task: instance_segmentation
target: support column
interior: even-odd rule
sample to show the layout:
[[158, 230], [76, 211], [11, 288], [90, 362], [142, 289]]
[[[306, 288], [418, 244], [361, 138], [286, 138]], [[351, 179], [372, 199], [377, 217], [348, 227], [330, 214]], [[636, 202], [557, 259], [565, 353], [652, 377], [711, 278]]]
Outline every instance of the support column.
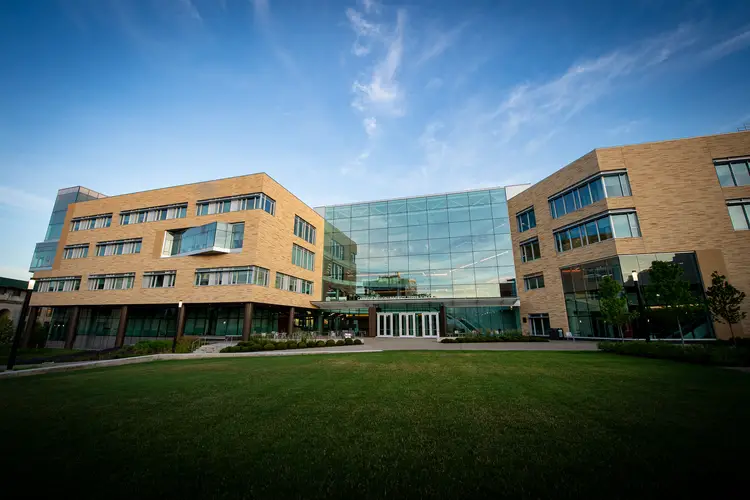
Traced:
[[323, 336], [323, 331], [324, 317], [323, 319], [324, 312], [320, 309], [317, 313], [317, 322], [318, 320], [317, 328], [318, 334], [319, 336]]
[[36, 326], [36, 323], [40, 307], [35, 306], [31, 306], [29, 310], [28, 318], [21, 341], [21, 348], [27, 348], [32, 334]]
[[244, 305], [244, 317], [242, 335], [242, 341], [248, 341], [250, 336], [252, 332], [252, 325], [254, 309], [252, 302], [246, 302]]
[[128, 316], [128, 306], [126, 305], [121, 306], [120, 315], [115, 343], [115, 347], [122, 347], [124, 343], [124, 339], [126, 331], [127, 320]]
[[291, 335], [293, 333], [294, 329], [295, 308], [293, 307], [294, 306], [290, 307], [289, 312], [288, 328], [287, 334]]
[[439, 311], [439, 328], [440, 332], [439, 336], [441, 337], [448, 336], [452, 336], [451, 332], [447, 332], [447, 317], [446, 310], [445, 306], [441, 304]]
[[377, 336], [377, 310], [375, 306], [370, 306], [368, 309], [368, 337], [373, 337]]
[[184, 329], [186, 317], [186, 305], [183, 303], [182, 307], [178, 307], [177, 329], [175, 336], [176, 340], [184, 336]]
[[65, 349], [72, 349], [74, 345], [75, 340], [77, 331], [77, 326], [80, 310], [79, 306], [73, 306], [71, 309], [71, 313], [69, 318], [69, 322], [67, 326], [66, 338], [65, 345]]

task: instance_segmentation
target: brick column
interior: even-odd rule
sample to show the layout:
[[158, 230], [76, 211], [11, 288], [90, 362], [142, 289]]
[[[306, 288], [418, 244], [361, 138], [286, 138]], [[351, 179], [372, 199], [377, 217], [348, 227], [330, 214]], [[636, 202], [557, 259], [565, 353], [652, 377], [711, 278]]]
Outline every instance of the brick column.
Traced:
[[79, 317], [80, 310], [79, 306], [73, 306], [71, 309], [71, 313], [67, 327], [65, 346], [66, 349], [72, 349], [74, 345], [75, 340], [77, 331], [77, 325]]
[[373, 337], [377, 336], [377, 310], [375, 306], [370, 306], [368, 309], [368, 337]]
[[26, 323], [21, 341], [20, 348], [27, 348], [32, 334], [34, 331], [39, 311], [39, 307], [35, 306], [31, 306], [29, 310], [27, 323]]
[[242, 340], [247, 341], [252, 332], [252, 323], [254, 310], [252, 302], [246, 302], [244, 305], [244, 315], [242, 335]]
[[288, 330], [287, 332], [288, 334], [292, 334], [294, 330], [295, 307], [290, 307], [289, 310]]
[[439, 337], [447, 336], [452, 336], [447, 330], [447, 317], [446, 310], [445, 306], [441, 304], [439, 311], [439, 326], [440, 332]]
[[115, 343], [115, 347], [122, 347], [124, 343], [124, 339], [126, 331], [127, 320], [128, 316], [128, 306], [126, 305], [121, 306], [120, 315]]

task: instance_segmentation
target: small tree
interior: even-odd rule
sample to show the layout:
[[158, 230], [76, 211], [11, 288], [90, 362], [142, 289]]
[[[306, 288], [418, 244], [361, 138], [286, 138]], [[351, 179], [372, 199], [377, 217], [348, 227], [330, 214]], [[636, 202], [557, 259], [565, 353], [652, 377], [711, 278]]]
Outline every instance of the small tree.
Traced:
[[14, 328], [13, 321], [7, 316], [0, 316], [0, 344], [8, 344], [12, 343], [14, 334]]
[[682, 267], [672, 262], [658, 261], [653, 261], [649, 274], [650, 283], [646, 288], [646, 293], [651, 303], [662, 306], [674, 316], [677, 323], [681, 341], [684, 346], [684, 339], [680, 315], [695, 310], [699, 300], [690, 292], [690, 284], [684, 279]]
[[724, 323], [728, 324], [733, 344], [736, 346], [736, 340], [733, 332], [732, 325], [738, 323], [746, 318], [746, 313], [740, 310], [740, 305], [746, 297], [746, 293], [737, 289], [732, 285], [726, 281], [726, 277], [715, 271], [712, 274], [712, 284], [706, 291], [708, 306], [711, 313], [718, 322]]
[[603, 321], [617, 328], [621, 338], [624, 339], [621, 327], [639, 316], [637, 312], [630, 312], [628, 308], [627, 298], [623, 295], [623, 288], [621, 284], [609, 276], [605, 276], [599, 283], [600, 306]]

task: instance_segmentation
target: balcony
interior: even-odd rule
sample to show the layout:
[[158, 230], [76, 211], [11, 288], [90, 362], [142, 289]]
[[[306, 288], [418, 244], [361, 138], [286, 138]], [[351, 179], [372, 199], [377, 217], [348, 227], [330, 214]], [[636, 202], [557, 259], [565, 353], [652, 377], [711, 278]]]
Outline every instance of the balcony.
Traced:
[[213, 222], [206, 225], [184, 229], [166, 231], [162, 253], [162, 257], [174, 257], [198, 255], [211, 255], [232, 253], [241, 251], [243, 245], [244, 229], [244, 223], [232, 223]]

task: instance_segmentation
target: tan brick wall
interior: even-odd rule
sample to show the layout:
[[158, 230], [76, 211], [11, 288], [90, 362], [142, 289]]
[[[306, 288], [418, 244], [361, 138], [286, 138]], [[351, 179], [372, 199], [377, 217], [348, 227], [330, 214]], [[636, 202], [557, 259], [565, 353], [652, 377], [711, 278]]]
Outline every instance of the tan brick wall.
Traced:
[[[155, 304], [227, 302], [252, 302], [312, 308], [310, 301], [318, 299], [322, 290], [323, 218], [266, 174], [255, 174], [245, 176], [110, 197], [70, 205], [52, 271], [36, 272], [33, 278], [82, 275], [81, 290], [76, 292], [37, 293], [33, 295], [32, 305], [54, 306], [73, 305]], [[242, 252], [218, 255], [161, 258], [165, 230], [204, 225], [213, 221], [245, 223]], [[194, 269], [255, 265], [270, 269], [269, 287], [247, 285], [198, 287], [194, 285]], [[262, 191], [276, 201], [275, 217], [262, 210], [250, 210], [203, 216], [195, 216], [197, 200], [244, 194]], [[119, 226], [119, 211], [177, 203], [188, 202], [187, 218]], [[136, 272], [134, 288], [130, 290], [89, 291], [86, 278], [90, 274]], [[95, 242], [139, 237], [143, 239], [141, 254], [95, 257]], [[68, 231], [70, 218], [113, 212], [112, 227], [74, 232]], [[314, 282], [314, 296], [279, 290], [274, 287], [277, 271]], [[170, 289], [141, 289], [143, 271], [177, 270], [175, 287]], [[309, 271], [291, 263], [293, 242], [315, 252], [315, 271]], [[316, 244], [312, 245], [294, 235], [294, 215], [298, 215], [316, 227]], [[63, 246], [77, 243], [91, 243], [88, 258], [62, 260]]]
[[[539, 235], [542, 259], [528, 263], [521, 263], [519, 252], [514, 252], [522, 318], [531, 313], [549, 313], [552, 327], [568, 329], [559, 268], [621, 254], [682, 252], [715, 250], [721, 253], [730, 282], [750, 295], [750, 231], [734, 231], [726, 207], [726, 199], [750, 197], [750, 187], [722, 188], [718, 182], [712, 159], [750, 155], [750, 132], [736, 133], [619, 147], [597, 149], [551, 175], [509, 201], [509, 215], [513, 220], [517, 212], [534, 203], [537, 229], [518, 234], [514, 219], [510, 227], [515, 250], [520, 241]], [[643, 238], [612, 240], [557, 254], [554, 247], [553, 230], [605, 210], [618, 208], [636, 208]], [[557, 219], [552, 219], [548, 207], [548, 197], [599, 171], [623, 169], [627, 169], [632, 191], [632, 197], [609, 198]], [[545, 288], [527, 292], [523, 291], [523, 276], [542, 271], [545, 277]], [[717, 254], [698, 252], [703, 278], [712, 272], [703, 268], [718, 266]], [[741, 328], [750, 334], [750, 319], [745, 319]], [[728, 335], [728, 329], [717, 327], [719, 337]], [[744, 308], [750, 316], [750, 300], [746, 300]]]

